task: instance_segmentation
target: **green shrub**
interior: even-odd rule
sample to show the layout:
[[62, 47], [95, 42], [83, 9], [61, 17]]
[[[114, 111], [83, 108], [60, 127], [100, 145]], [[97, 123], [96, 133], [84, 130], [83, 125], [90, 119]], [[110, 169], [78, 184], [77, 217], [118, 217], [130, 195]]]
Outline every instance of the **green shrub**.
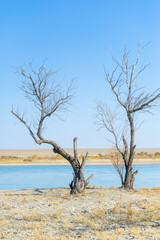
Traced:
[[154, 155], [159, 157], [160, 156], [160, 152], [156, 152]]
[[98, 155], [101, 159], [103, 156], [100, 152]]
[[147, 156], [149, 154], [146, 152], [141, 152], [136, 154], [138, 156]]

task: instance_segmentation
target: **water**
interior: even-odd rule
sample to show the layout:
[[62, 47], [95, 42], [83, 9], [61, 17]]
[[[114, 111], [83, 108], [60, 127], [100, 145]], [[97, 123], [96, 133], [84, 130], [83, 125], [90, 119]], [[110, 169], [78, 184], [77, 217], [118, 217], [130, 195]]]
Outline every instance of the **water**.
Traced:
[[[0, 189], [17, 189], [40, 188], [47, 188], [64, 187], [68, 186], [71, 181], [73, 177], [72, 173], [73, 171], [70, 166], [0, 166]], [[105, 186], [110, 187], [115, 186], [119, 186], [121, 185], [119, 177], [116, 172], [113, 166], [85, 166], [85, 176], [88, 177], [93, 173], [94, 177], [89, 184], [94, 185]], [[139, 168], [139, 172], [136, 176], [134, 186], [139, 188], [144, 186], [147, 187], [151, 187], [160, 186], [160, 165], [137, 165], [139, 166], [134, 166], [135, 170]]]

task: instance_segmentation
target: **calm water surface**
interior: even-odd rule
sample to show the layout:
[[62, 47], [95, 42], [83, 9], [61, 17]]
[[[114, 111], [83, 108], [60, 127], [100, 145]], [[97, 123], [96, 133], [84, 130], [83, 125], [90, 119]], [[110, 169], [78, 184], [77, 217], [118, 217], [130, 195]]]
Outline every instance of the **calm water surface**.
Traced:
[[[0, 166], [0, 189], [17, 189], [40, 188], [47, 188], [64, 187], [68, 186], [72, 179], [73, 178], [72, 169], [70, 166]], [[88, 177], [93, 173], [94, 177], [89, 184], [93, 185], [97, 185], [110, 187], [115, 186], [120, 186], [121, 184], [118, 176], [113, 166], [85, 166], [85, 176]], [[135, 170], [139, 168], [139, 172], [136, 176], [135, 182], [134, 186], [139, 188], [144, 186], [147, 187], [151, 187], [160, 186], [160, 165], [137, 165], [139, 166], [134, 166]]]

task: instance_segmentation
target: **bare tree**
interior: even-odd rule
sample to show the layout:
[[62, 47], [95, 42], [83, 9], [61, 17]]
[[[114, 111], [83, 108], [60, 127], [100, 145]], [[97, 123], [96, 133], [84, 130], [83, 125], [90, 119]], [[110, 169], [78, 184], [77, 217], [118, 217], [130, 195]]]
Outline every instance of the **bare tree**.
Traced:
[[[153, 92], [149, 93], [145, 93], [144, 89], [137, 85], [139, 78], [143, 71], [147, 68], [149, 64], [143, 64], [139, 69], [139, 59], [141, 51], [144, 47], [139, 46], [138, 51], [137, 57], [135, 62], [130, 63], [129, 59], [129, 55], [130, 51], [127, 51], [125, 47], [123, 57], [120, 63], [112, 54], [112, 58], [115, 64], [115, 67], [111, 74], [105, 71], [105, 78], [110, 87], [111, 92], [118, 107], [118, 112], [114, 110], [109, 108], [106, 103], [102, 103], [98, 102], [96, 105], [97, 111], [97, 121], [96, 123], [100, 125], [100, 128], [105, 128], [109, 132], [110, 132], [113, 138], [112, 142], [117, 150], [121, 156], [123, 160], [125, 169], [125, 173], [123, 175], [121, 166], [118, 161], [113, 164], [117, 171], [121, 179], [122, 187], [132, 189], [135, 177], [139, 170], [133, 171], [133, 162], [135, 154], [135, 132], [136, 128], [137, 114], [143, 112], [152, 112], [153, 108], [158, 107], [158, 101], [160, 98], [160, 90], [159, 88]], [[126, 131], [129, 135], [127, 137]]]
[[117, 149], [114, 149], [114, 155], [112, 160], [112, 164], [117, 172], [120, 178], [122, 186], [123, 186], [124, 182], [124, 163], [121, 157], [121, 155]]
[[34, 68], [30, 62], [27, 66], [18, 68], [18, 72], [22, 78], [21, 88], [25, 95], [28, 100], [33, 103], [39, 114], [36, 122], [34, 126], [36, 133], [31, 129], [31, 127], [26, 119], [24, 119], [24, 115], [22, 115], [12, 109], [12, 114], [22, 122], [28, 130], [33, 139], [34, 139], [35, 143], [40, 145], [44, 143], [53, 146], [53, 152], [59, 154], [67, 160], [71, 165], [74, 171], [74, 178], [70, 185], [71, 193], [79, 193], [83, 192], [89, 183], [93, 175], [91, 175], [86, 181], [83, 172], [88, 153], [87, 153], [85, 157], [83, 155], [81, 164], [78, 158], [77, 145], [77, 138], [74, 138], [73, 142], [74, 156], [69, 154], [54, 141], [45, 138], [42, 134], [45, 121], [52, 116], [57, 114], [61, 111], [66, 111], [70, 104], [73, 97], [73, 81], [65, 91], [62, 88], [59, 84], [56, 85], [52, 78], [55, 73], [51, 70], [47, 70], [44, 63], [41, 65], [37, 72]]

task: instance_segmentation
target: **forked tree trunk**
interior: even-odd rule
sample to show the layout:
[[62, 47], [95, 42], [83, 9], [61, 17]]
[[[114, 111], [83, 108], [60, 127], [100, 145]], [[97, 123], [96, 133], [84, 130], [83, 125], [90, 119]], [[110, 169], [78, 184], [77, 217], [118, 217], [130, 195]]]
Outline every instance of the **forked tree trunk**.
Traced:
[[73, 194], [80, 193], [84, 192], [84, 191], [88, 185], [90, 181], [93, 177], [95, 175], [91, 175], [86, 181], [84, 175], [84, 170], [85, 164], [88, 156], [88, 152], [85, 157], [83, 155], [82, 158], [82, 162], [80, 163], [78, 158], [77, 143], [77, 138], [74, 138], [73, 143], [73, 145], [74, 157], [73, 157], [69, 154], [64, 151], [64, 149], [60, 148], [57, 144], [57, 147], [54, 142], [54, 148], [53, 150], [54, 152], [59, 154], [69, 161], [72, 167], [74, 172], [73, 177], [73, 179], [69, 185], [71, 190], [70, 193]]
[[133, 189], [133, 185], [135, 177], [135, 176], [139, 171], [140, 170], [136, 170], [135, 172], [132, 171], [132, 167], [130, 168], [126, 168], [125, 177], [123, 187], [126, 189]]
[[85, 165], [88, 155], [88, 153], [86, 153], [86, 157], [82, 156], [82, 161], [81, 165], [78, 159], [77, 144], [77, 138], [74, 138], [73, 142], [74, 152], [74, 157], [75, 163], [76, 161], [78, 166], [79, 167], [75, 168], [72, 166], [74, 170], [74, 174], [73, 179], [69, 185], [71, 190], [70, 192], [71, 194], [82, 193], [86, 188], [90, 181], [93, 177], [93, 175], [92, 175], [86, 180], [85, 181], [84, 170]]
[[133, 167], [132, 167], [135, 154], [135, 151], [136, 145], [133, 145], [134, 141], [134, 132], [132, 129], [131, 134], [131, 139], [130, 150], [128, 149], [128, 145], [126, 140], [124, 136], [122, 138], [124, 146], [124, 151], [122, 151], [119, 149], [118, 149], [123, 159], [125, 170], [125, 175], [123, 175], [123, 171], [121, 170], [119, 165], [117, 161], [117, 164], [114, 164], [114, 166], [118, 173], [120, 177], [122, 185], [123, 188], [128, 189], [133, 189], [133, 185], [135, 177], [135, 176], [139, 171], [140, 170], [133, 171]]
[[133, 119], [129, 111], [128, 110], [127, 114], [130, 126], [130, 146], [129, 157], [128, 154], [128, 146], [126, 141], [124, 137], [123, 138], [124, 147], [125, 151], [125, 154], [122, 154], [124, 160], [125, 166], [125, 176], [124, 180], [123, 187], [127, 189], [133, 189], [133, 185], [135, 176], [138, 172], [138, 170], [134, 171], [133, 172], [133, 167], [132, 167], [135, 154], [135, 151], [136, 145], [134, 145], [134, 141], [135, 131], [133, 121]]
[[84, 192], [84, 191], [88, 185], [90, 181], [93, 177], [93, 175], [92, 175], [86, 180], [85, 181], [84, 172], [83, 173], [84, 169], [83, 163], [85, 163], [87, 156], [87, 154], [85, 158], [84, 156], [83, 159], [82, 163], [75, 173], [74, 171], [73, 178], [73, 179], [69, 185], [71, 190], [70, 193], [73, 194], [80, 193]]
[[133, 189], [133, 185], [135, 177], [135, 176], [139, 171], [140, 170], [133, 171], [133, 167], [132, 166], [134, 158], [135, 152], [135, 148], [136, 146], [134, 145], [131, 150], [127, 161], [125, 159], [125, 176], [123, 184], [123, 187], [126, 189]]

